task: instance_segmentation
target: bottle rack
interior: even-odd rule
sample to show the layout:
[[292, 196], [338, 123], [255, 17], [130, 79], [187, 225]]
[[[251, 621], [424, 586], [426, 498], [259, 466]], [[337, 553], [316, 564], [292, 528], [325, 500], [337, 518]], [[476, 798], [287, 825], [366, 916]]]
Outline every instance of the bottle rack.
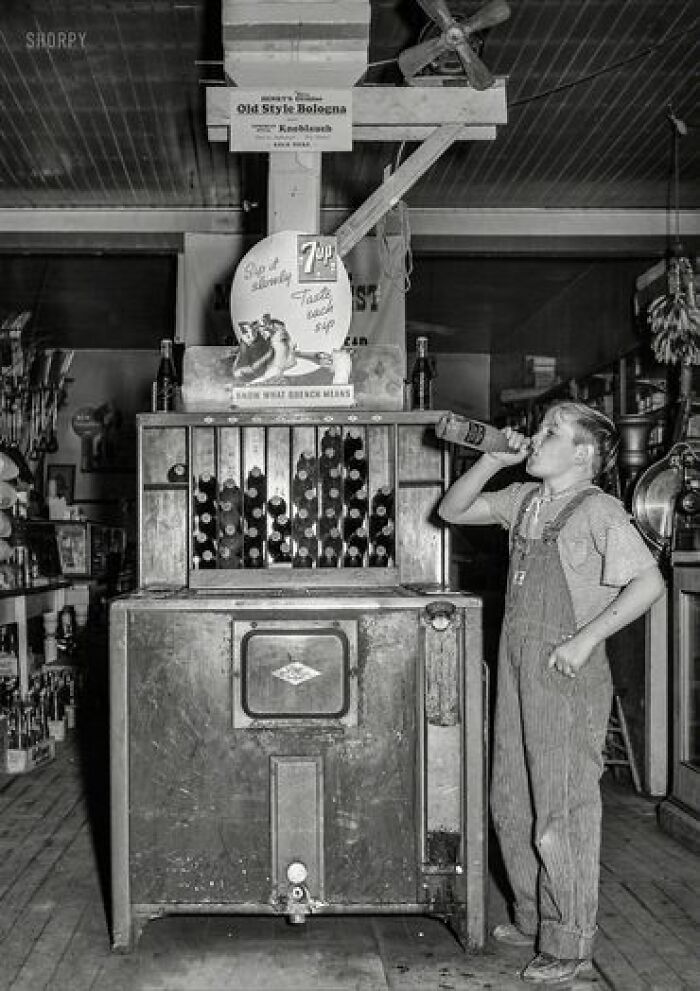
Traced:
[[[404, 580], [440, 583], [443, 579], [444, 542], [429, 515], [444, 491], [447, 474], [445, 448], [435, 439], [433, 427], [440, 413], [334, 413], [321, 416], [306, 414], [292, 418], [247, 414], [236, 416], [155, 415], [139, 417], [140, 485], [140, 585], [203, 588], [273, 585], [394, 584]], [[399, 550], [402, 528], [405, 547]], [[421, 534], [427, 539], [421, 552]]]

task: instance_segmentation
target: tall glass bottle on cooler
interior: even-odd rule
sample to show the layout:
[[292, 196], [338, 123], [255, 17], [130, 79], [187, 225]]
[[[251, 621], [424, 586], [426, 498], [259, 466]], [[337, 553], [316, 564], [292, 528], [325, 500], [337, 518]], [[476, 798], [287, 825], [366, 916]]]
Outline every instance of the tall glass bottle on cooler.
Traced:
[[175, 398], [177, 386], [177, 377], [173, 357], [173, 342], [168, 339], [163, 339], [160, 344], [160, 360], [154, 385], [153, 400], [154, 412], [169, 412], [175, 410]]
[[433, 382], [435, 375], [433, 363], [428, 353], [428, 338], [420, 335], [416, 340], [416, 355], [411, 374], [411, 406], [413, 410], [428, 410], [432, 408], [432, 400]]

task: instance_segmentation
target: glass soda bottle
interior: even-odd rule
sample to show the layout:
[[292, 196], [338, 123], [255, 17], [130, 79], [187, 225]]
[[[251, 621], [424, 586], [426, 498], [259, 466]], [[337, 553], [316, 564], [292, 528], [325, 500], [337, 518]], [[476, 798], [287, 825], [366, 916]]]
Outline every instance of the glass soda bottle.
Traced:
[[160, 360], [156, 376], [154, 392], [155, 408], [154, 412], [164, 412], [175, 411], [175, 396], [177, 385], [177, 378], [173, 358], [173, 342], [167, 338], [160, 342]]
[[413, 410], [428, 410], [432, 408], [432, 390], [434, 375], [434, 370], [432, 362], [428, 354], [428, 338], [420, 335], [416, 340], [416, 355], [411, 374], [411, 405]]

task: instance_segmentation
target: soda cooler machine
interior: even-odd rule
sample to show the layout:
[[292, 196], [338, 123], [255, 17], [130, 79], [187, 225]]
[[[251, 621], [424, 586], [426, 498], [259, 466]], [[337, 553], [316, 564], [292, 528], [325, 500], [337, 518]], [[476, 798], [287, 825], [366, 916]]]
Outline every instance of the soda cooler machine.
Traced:
[[445, 919], [464, 946], [479, 947], [485, 939], [485, 671], [482, 658], [481, 599], [449, 590], [449, 532], [435, 520], [435, 507], [449, 482], [449, 446], [435, 438], [436, 412], [287, 411], [283, 413], [150, 414], [139, 416], [139, 590], [111, 605], [110, 637], [113, 947], [129, 950], [148, 920], [166, 914], [281, 914], [293, 923], [307, 923], [315, 913], [425, 913]]

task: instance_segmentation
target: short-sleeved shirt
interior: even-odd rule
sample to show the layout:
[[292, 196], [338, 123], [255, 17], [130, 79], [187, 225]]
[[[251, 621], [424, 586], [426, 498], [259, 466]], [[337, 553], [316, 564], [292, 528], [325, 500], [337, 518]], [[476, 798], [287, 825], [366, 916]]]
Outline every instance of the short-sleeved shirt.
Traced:
[[[654, 558], [619, 499], [593, 487], [591, 493], [577, 508], [560, 532], [557, 543], [564, 573], [570, 592], [578, 629], [602, 612], [629, 582], [656, 563]], [[512, 529], [523, 499], [531, 492], [540, 490], [539, 483], [513, 483], [502, 490], [482, 492], [480, 497], [486, 500], [495, 519], [506, 529]], [[542, 502], [539, 506], [533, 500], [522, 521], [521, 536], [532, 538], [540, 537], [545, 523], [553, 521], [580, 489], [565, 497]]]

